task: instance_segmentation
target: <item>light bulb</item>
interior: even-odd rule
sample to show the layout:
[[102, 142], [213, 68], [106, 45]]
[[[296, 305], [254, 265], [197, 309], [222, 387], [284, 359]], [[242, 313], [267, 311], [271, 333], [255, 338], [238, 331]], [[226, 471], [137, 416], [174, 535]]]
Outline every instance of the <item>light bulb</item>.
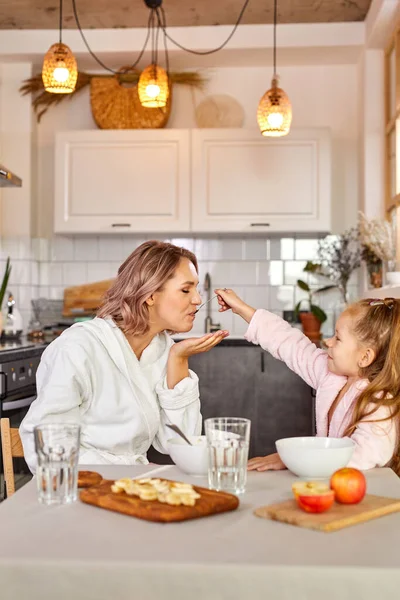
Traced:
[[270, 113], [267, 117], [267, 119], [269, 126], [275, 129], [277, 129], [281, 128], [284, 119], [282, 114], [278, 112], [273, 112], [275, 113]]
[[63, 83], [68, 80], [69, 75], [69, 71], [64, 62], [65, 61], [57, 61], [57, 67], [55, 68], [53, 72], [53, 76], [56, 81], [60, 83]]
[[146, 93], [149, 98], [156, 98], [160, 93], [160, 89], [159, 85], [155, 84], [156, 83], [152, 83], [146, 86]]

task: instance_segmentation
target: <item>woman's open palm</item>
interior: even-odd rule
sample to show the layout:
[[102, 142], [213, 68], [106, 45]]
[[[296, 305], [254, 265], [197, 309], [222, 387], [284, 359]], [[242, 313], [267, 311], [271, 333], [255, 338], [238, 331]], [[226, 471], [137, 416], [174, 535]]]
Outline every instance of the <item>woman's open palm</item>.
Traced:
[[229, 335], [229, 332], [225, 330], [221, 330], [214, 333], [207, 334], [199, 338], [194, 337], [183, 340], [174, 344], [171, 349], [175, 355], [183, 358], [187, 358], [193, 355], [209, 351]]

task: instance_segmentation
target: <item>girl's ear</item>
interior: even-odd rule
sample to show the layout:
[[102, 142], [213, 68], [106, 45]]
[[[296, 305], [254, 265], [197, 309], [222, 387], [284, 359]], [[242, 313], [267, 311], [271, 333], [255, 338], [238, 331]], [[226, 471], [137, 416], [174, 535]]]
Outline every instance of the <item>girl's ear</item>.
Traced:
[[362, 354], [358, 364], [359, 368], [365, 368], [371, 365], [375, 359], [376, 355], [375, 351], [371, 348], [367, 348], [362, 351]]

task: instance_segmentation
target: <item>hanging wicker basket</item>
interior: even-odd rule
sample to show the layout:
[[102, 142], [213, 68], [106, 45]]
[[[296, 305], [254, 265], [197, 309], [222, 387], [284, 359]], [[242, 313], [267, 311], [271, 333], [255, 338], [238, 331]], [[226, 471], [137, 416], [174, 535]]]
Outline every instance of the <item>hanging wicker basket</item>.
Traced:
[[[118, 73], [115, 77], [93, 77], [90, 82], [90, 100], [93, 117], [98, 127], [102, 129], [133, 129], [162, 128], [167, 124], [170, 114], [171, 106], [172, 88], [170, 92], [166, 106], [162, 108], [146, 108], [141, 105], [138, 94], [137, 82], [129, 87], [121, 83], [121, 78]], [[127, 73], [130, 69], [122, 68], [119, 73]]]

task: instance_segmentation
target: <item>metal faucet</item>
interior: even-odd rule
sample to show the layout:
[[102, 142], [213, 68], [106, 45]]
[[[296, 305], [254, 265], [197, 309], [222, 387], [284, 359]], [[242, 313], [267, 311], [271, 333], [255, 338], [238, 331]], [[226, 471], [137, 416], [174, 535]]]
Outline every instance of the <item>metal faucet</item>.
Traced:
[[204, 283], [204, 289], [207, 293], [207, 315], [205, 319], [205, 333], [209, 333], [217, 331], [222, 327], [219, 323], [213, 323], [211, 315], [211, 302], [210, 304], [211, 296], [211, 278], [209, 273], [206, 273]]

